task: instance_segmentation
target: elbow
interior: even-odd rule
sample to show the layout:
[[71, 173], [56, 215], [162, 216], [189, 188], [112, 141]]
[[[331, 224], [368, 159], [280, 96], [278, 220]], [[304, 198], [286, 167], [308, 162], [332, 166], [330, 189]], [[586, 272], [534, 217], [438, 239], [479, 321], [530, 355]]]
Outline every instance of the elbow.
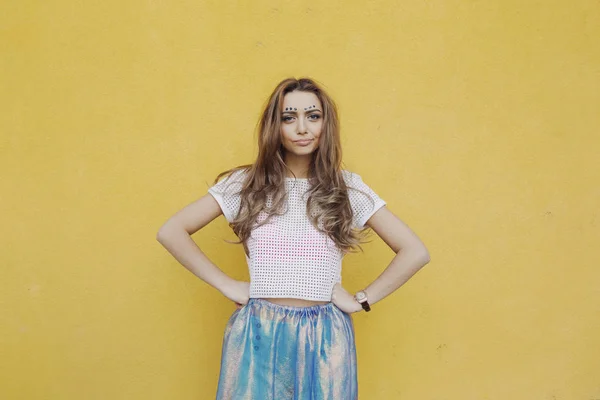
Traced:
[[430, 260], [430, 255], [428, 249], [422, 242], [417, 245], [414, 246], [414, 252], [420, 260], [421, 260], [425, 263], [428, 263]]
[[423, 265], [423, 266], [429, 263], [431, 259], [430, 258], [429, 252], [426, 249], [425, 251], [421, 257], [421, 261]]
[[176, 221], [168, 221], [160, 227], [156, 235], [156, 239], [159, 243], [163, 244], [169, 240], [174, 237], [179, 237], [180, 234], [184, 232], [189, 235], [189, 233], [184, 226], [180, 226]]
[[167, 224], [163, 224], [165, 225], [161, 226], [156, 234], [156, 240], [160, 243], [164, 243], [170, 235], [170, 228]]
[[157, 233], [156, 236], [156, 240], [160, 243], [162, 243], [164, 239], [165, 235], [164, 230], [163, 231], [161, 227]]
[[423, 266], [429, 263], [430, 261], [430, 256], [429, 252], [425, 246], [421, 246], [421, 248], [418, 252], [419, 258], [420, 259]]
[[430, 262], [430, 255], [428, 250], [423, 246], [419, 246], [415, 248], [410, 248], [410, 250], [406, 250], [407, 253], [411, 254], [411, 258], [415, 259], [422, 266], [424, 266]]

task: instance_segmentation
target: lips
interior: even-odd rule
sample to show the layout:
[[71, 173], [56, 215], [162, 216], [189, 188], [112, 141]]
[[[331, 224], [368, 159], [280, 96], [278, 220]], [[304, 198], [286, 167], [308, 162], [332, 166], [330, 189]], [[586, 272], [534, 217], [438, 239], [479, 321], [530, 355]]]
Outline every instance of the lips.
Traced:
[[295, 141], [293, 142], [299, 145], [306, 145], [312, 142], [312, 139], [308, 139], [310, 140], [303, 140]]

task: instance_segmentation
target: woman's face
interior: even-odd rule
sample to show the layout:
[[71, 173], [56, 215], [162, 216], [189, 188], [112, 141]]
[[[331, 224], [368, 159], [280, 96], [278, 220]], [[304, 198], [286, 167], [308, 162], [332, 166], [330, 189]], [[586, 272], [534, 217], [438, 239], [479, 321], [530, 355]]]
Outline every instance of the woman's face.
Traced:
[[282, 143], [287, 153], [299, 156], [308, 155], [312, 153], [318, 146], [323, 124], [323, 115], [322, 106], [318, 98], [314, 93], [294, 90], [285, 95], [281, 112], [281, 129]]

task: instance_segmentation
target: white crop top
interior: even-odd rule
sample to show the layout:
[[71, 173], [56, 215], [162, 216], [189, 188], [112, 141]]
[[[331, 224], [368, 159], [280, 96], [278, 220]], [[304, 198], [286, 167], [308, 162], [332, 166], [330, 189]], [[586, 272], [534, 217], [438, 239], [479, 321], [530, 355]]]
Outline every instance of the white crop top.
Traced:
[[[247, 244], [249, 252], [246, 256], [250, 277], [250, 298], [294, 298], [319, 301], [331, 301], [332, 288], [337, 282], [341, 282], [341, 270], [343, 253], [329, 236], [315, 229], [309, 221], [306, 211], [306, 196], [301, 197], [309, 188], [308, 178], [285, 178], [287, 192], [288, 210], [283, 216], [274, 215], [268, 223], [253, 230]], [[348, 194], [353, 212], [353, 227], [363, 228], [367, 220], [380, 208], [387, 203], [364, 183], [358, 174], [342, 170], [343, 177], [348, 187]], [[227, 221], [231, 222], [238, 213], [240, 205], [240, 191], [245, 171], [237, 171], [225, 177], [207, 190], [218, 202]], [[263, 212], [257, 217], [260, 222], [264, 221], [267, 214]], [[354, 189], [365, 191], [368, 197]], [[271, 205], [271, 199], [267, 199], [267, 205]]]

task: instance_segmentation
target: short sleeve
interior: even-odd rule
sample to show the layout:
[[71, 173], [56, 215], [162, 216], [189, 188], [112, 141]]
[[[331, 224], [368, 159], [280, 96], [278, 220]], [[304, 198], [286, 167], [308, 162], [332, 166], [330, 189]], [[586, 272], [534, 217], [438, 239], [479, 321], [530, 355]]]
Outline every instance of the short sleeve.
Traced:
[[373, 214], [383, 206], [388, 203], [378, 196], [368, 185], [364, 183], [361, 176], [352, 172], [346, 172], [346, 181], [348, 188], [348, 195], [353, 213], [353, 224], [356, 229], [363, 229], [366, 223]]
[[224, 177], [208, 189], [208, 192], [215, 198], [221, 209], [225, 218], [228, 222], [232, 222], [237, 217], [241, 203], [240, 192], [243, 186], [243, 182], [245, 175], [245, 171], [241, 170], [237, 170]]

